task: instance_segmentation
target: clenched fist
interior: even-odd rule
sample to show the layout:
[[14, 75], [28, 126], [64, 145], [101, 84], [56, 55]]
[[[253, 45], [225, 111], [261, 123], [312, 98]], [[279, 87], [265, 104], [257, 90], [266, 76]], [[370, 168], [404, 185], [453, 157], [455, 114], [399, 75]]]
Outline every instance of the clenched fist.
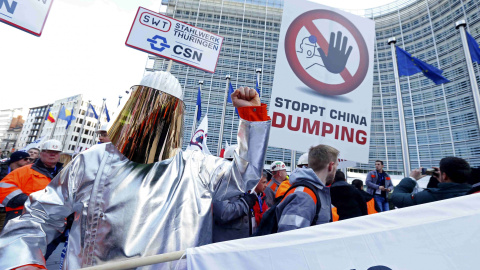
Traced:
[[259, 96], [256, 90], [252, 88], [246, 87], [241, 87], [237, 89], [231, 94], [231, 97], [233, 105], [233, 106], [237, 108], [249, 106], [260, 106], [261, 104]]

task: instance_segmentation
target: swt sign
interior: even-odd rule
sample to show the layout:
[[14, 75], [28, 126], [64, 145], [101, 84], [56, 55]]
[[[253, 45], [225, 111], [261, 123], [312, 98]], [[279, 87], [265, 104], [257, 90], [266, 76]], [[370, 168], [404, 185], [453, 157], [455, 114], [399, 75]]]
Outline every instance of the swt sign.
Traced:
[[216, 68], [217, 63], [223, 41], [223, 37], [214, 34], [164, 15], [159, 14], [144, 8], [139, 7], [136, 17], [126, 41], [126, 45], [148, 53], [160, 56], [209, 72], [214, 73]]
[[48, 14], [52, 4], [53, 0], [0, 0], [0, 21], [6, 23], [37, 36], [41, 36]]
[[322, 5], [303, 0], [285, 1], [280, 37], [269, 114], [273, 120], [269, 145], [284, 148], [288, 145], [289, 149], [303, 151], [313, 145], [324, 144], [333, 146], [352, 161], [364, 163], [368, 162], [373, 79], [373, 54], [375, 33], [373, 21]]

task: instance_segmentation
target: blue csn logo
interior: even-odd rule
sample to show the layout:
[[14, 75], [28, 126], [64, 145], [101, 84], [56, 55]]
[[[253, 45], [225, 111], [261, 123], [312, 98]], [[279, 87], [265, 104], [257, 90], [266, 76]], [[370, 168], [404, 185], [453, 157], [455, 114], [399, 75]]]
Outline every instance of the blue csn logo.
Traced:
[[[170, 45], [167, 44], [167, 42], [166, 38], [158, 35], [156, 35], [151, 39], [147, 39], [148, 42], [150, 42], [150, 45], [152, 49], [157, 51], [161, 52], [167, 48], [170, 48]], [[157, 40], [161, 40], [163, 43], [158, 44], [159, 45], [162, 47], [158, 47], [156, 46], [157, 44], [158, 43]]]

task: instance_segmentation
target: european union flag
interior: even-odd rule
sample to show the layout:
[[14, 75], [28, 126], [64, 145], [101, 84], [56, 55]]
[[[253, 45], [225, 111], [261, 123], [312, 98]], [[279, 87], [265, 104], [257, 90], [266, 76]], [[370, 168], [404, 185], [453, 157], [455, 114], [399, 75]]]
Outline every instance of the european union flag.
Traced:
[[[229, 83], [229, 91], [227, 101], [228, 103], [232, 103], [233, 104], [231, 97], [231, 94], [233, 94], [234, 90], [232, 85], [230, 81]], [[235, 108], [235, 111], [237, 115], [239, 115], [238, 112], [237, 108]]]
[[396, 46], [396, 52], [399, 76], [409, 76], [421, 72], [428, 78], [436, 84], [442, 84], [450, 81], [442, 76], [443, 71], [435, 67], [424, 62], [413, 56], [404, 50]]
[[476, 62], [476, 63], [480, 64], [480, 48], [474, 37], [472, 36], [466, 31], [467, 40], [472, 62]]
[[[67, 130], [73, 120], [77, 119], [76, 118], [73, 114], [74, 110], [74, 104], [72, 107], [72, 110], [70, 111], [68, 116], [66, 117], [68, 118], [66, 128]], [[66, 110], [67, 112], [69, 111], [67, 110]]]
[[[98, 116], [92, 104], [89, 104], [89, 109], [92, 109], [94, 116], [94, 118], [98, 120]], [[87, 109], [87, 113], [88, 115], [88, 111]]]
[[197, 103], [196, 104], [198, 107], [197, 115], [196, 118], [197, 116], [197, 121], [200, 121], [201, 115], [202, 114], [201, 109], [201, 95], [200, 86], [198, 89], [197, 99]]

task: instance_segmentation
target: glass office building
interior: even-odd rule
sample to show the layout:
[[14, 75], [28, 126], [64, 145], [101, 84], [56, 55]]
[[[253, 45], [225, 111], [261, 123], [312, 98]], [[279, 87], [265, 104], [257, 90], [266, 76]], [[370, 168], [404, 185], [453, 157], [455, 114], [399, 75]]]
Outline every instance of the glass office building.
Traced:
[[[411, 168], [437, 166], [442, 157], [453, 155], [465, 158], [474, 166], [480, 166], [480, 136], [469, 79], [459, 32], [455, 27], [455, 22], [462, 19], [466, 20], [469, 32], [476, 38], [480, 38], [480, 17], [479, 0], [466, 1], [454, 0], [404, 0], [376, 8], [352, 12], [375, 21], [376, 32], [370, 154], [369, 164], [359, 164], [357, 170], [371, 170], [376, 159], [383, 160], [387, 171], [399, 174], [403, 170], [396, 95], [390, 45], [386, 41], [394, 36], [399, 46], [422, 60], [443, 70], [445, 75], [451, 82], [443, 85], [436, 85], [421, 74], [400, 78], [411, 163]], [[233, 87], [248, 85], [253, 87], [256, 78], [255, 69], [262, 68], [260, 84], [262, 102], [268, 104], [271, 93], [282, 12], [283, 1], [272, 0], [163, 0], [167, 15], [225, 37], [216, 72], [211, 74], [180, 64], [173, 64], [171, 72], [177, 77], [184, 88], [186, 108], [184, 146], [189, 143], [195, 108], [198, 81], [203, 80], [202, 111], [208, 114], [209, 122], [208, 145], [212, 153], [216, 153], [226, 84], [225, 75], [231, 75]], [[238, 118], [230, 104], [227, 110], [225, 122], [224, 141], [235, 144]], [[282, 160], [289, 164], [291, 155], [288, 149], [268, 148], [266, 164], [276, 160]], [[169, 61], [149, 55], [146, 71], [165, 70]], [[478, 82], [479, 67], [474, 64]]]

